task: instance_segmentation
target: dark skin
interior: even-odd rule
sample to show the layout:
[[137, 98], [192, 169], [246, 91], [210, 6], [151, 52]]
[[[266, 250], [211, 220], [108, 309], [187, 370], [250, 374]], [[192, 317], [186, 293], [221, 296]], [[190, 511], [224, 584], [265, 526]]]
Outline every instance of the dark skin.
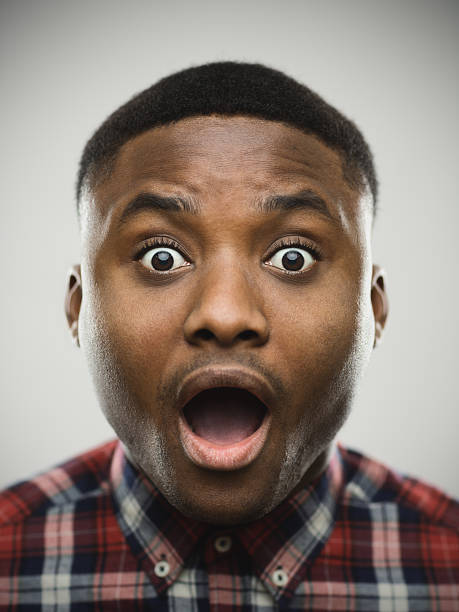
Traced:
[[[158, 487], [173, 506], [188, 517], [215, 524], [241, 524], [262, 517], [300, 487], [316, 478], [327, 464], [331, 443], [348, 415], [357, 382], [382, 331], [388, 313], [382, 270], [372, 264], [370, 243], [372, 218], [371, 199], [367, 188], [351, 186], [344, 177], [341, 156], [315, 137], [279, 123], [248, 117], [211, 117], [190, 118], [145, 132], [122, 146], [110, 175], [86, 191], [82, 205], [82, 263], [70, 273], [66, 305], [69, 326], [85, 352], [103, 411], [132, 459]], [[180, 442], [175, 398], [182, 378], [196, 368], [213, 364], [243, 367], [265, 378], [275, 391], [275, 400], [270, 408], [272, 424], [260, 455], [244, 468], [226, 471], [203, 468], [190, 461]], [[198, 214], [145, 208], [119, 222], [127, 206], [141, 193], [189, 197], [201, 208]], [[173, 256], [174, 268], [167, 272], [150, 269], [140, 249], [150, 247], [158, 236], [175, 243], [163, 248]], [[271, 195], [292, 196], [305, 191], [310, 201], [322, 203], [264, 213], [257, 210], [257, 202]], [[287, 247], [303, 257], [305, 267], [299, 272], [285, 269], [282, 257]]]

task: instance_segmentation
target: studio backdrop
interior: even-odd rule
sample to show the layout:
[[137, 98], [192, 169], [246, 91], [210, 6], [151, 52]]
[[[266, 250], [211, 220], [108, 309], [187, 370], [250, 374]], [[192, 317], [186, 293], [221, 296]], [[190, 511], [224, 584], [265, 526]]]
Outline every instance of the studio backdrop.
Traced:
[[458, 367], [458, 167], [458, 110], [459, 2], [445, 0], [388, 2], [356, 0], [318, 2], [305, 0], [155, 2], [7, 0], [0, 3], [1, 121], [1, 303], [1, 379], [0, 486], [25, 477], [114, 436], [100, 411], [81, 352], [71, 342], [63, 307], [66, 272], [80, 257], [74, 189], [78, 160], [85, 142], [103, 119], [129, 97], [173, 71], [214, 60], [257, 61], [281, 70], [309, 86], [358, 124], [373, 150], [380, 182], [380, 203], [374, 231], [374, 261], [386, 269], [391, 312], [381, 346], [375, 350], [351, 416], [338, 439], [405, 472], [431, 482], [459, 496], [457, 432], [459, 428]]

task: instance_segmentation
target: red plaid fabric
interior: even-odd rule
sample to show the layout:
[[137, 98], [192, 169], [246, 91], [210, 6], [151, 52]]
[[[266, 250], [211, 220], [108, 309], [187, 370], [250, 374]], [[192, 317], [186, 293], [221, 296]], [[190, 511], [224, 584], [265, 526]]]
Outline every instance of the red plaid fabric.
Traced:
[[119, 443], [109, 442], [27, 482], [19, 483], [0, 495], [0, 610], [74, 611], [90, 610], [261, 611], [275, 610], [312, 611], [459, 611], [459, 505], [436, 489], [418, 481], [398, 475], [372, 460], [338, 445], [325, 473], [314, 483], [285, 501], [267, 516], [244, 527], [221, 529], [186, 519], [171, 506], [146, 477], [128, 462]]

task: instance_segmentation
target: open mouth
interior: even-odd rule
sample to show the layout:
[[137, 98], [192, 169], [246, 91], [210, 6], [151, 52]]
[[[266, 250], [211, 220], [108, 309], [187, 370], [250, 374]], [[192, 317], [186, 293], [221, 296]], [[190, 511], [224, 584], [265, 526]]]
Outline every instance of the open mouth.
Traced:
[[202, 438], [217, 445], [232, 445], [250, 436], [260, 427], [267, 412], [266, 406], [251, 393], [243, 389], [223, 387], [222, 388], [208, 389], [197, 394], [183, 409], [184, 416], [193, 433]]
[[202, 390], [183, 406], [179, 421], [180, 438], [186, 453], [191, 460], [199, 466], [218, 470], [233, 470], [246, 466], [258, 456], [266, 440], [270, 421], [268, 408], [252, 393], [244, 389], [228, 387], [219, 387]]

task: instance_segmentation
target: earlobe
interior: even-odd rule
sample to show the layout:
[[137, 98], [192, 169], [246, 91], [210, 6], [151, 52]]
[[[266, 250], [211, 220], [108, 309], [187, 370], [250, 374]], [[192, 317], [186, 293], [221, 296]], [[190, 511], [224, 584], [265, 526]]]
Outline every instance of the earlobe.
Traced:
[[377, 265], [373, 265], [371, 291], [371, 298], [375, 324], [374, 347], [378, 346], [381, 340], [383, 330], [385, 326], [388, 314], [388, 301], [385, 283], [385, 271]]
[[71, 335], [73, 340], [77, 346], [80, 346], [79, 342], [78, 327], [78, 321], [82, 298], [81, 267], [80, 265], [74, 265], [69, 271], [67, 277], [67, 282], [65, 298], [65, 312]]

